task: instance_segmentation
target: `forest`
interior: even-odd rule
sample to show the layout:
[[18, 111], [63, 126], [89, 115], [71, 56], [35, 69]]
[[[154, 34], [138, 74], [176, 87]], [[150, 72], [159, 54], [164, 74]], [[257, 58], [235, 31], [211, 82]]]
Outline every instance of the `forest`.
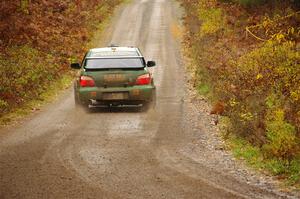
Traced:
[[30, 100], [39, 98], [41, 93], [47, 90], [52, 83], [58, 80], [64, 75], [70, 71], [68, 69], [70, 61], [75, 58], [80, 58], [84, 53], [93, 34], [100, 24], [112, 14], [113, 8], [121, 2], [120, 0], [78, 0], [74, 1], [70, 0], [53, 0], [49, 1], [43, 0], [2, 0], [0, 3], [0, 73], [2, 78], [0, 80], [0, 117], [9, 112], [23, 105]]
[[181, 2], [187, 12], [184, 20], [186, 31], [184, 41], [186, 48], [185, 53], [189, 58], [189, 67], [193, 75], [193, 84], [201, 95], [206, 95], [214, 105], [211, 113], [221, 115], [220, 124], [224, 138], [228, 140], [228, 145], [234, 152], [236, 156], [244, 160], [257, 169], [263, 169], [280, 178], [287, 179], [287, 183], [300, 185], [300, 64], [300, 9], [299, 1], [227, 0], [188, 0]]

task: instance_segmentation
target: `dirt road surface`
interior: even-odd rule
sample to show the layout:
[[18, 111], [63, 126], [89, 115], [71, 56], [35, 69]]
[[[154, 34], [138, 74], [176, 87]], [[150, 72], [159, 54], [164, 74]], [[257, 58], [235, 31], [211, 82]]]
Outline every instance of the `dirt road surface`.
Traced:
[[[208, 160], [215, 156], [198, 143], [196, 148], [196, 141], [203, 139], [205, 128], [194, 129], [192, 122], [194, 118], [187, 94], [184, 64], [180, 55], [180, 47], [176, 37], [176, 29], [182, 12], [175, 1], [159, 0], [138, 0], [127, 4], [118, 10], [111, 25], [106, 31], [105, 40], [106, 44], [113, 43], [123, 46], [139, 46], [148, 60], [156, 60], [158, 65], [153, 72], [157, 87], [157, 105], [154, 111], [143, 112], [127, 109], [102, 110], [96, 109], [90, 113], [75, 110], [72, 89], [67, 90], [57, 101], [47, 106], [42, 110], [26, 119], [21, 124], [0, 129], [0, 199], [21, 198], [73, 198], [139, 198], [241, 198], [283, 198], [288, 197], [270, 189], [253, 185], [225, 171], [222, 164], [216, 166]], [[201, 157], [206, 157], [204, 161], [200, 161]], [[201, 122], [201, 117], [195, 119]]]

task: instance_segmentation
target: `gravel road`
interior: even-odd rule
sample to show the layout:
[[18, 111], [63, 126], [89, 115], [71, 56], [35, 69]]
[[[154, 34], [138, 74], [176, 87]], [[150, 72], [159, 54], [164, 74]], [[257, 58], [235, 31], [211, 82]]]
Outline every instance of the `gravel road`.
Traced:
[[156, 109], [148, 112], [140, 112], [130, 109], [114, 109], [110, 110], [96, 109], [89, 113], [75, 110], [72, 90], [68, 89], [54, 102], [26, 119], [20, 124], [0, 129], [0, 199], [22, 198], [109, 198], [152, 198], [156, 199], [165, 198], [285, 198], [297, 198], [297, 195], [287, 194], [275, 190], [273, 181], [248, 170], [234, 160], [230, 154], [218, 147], [222, 145], [215, 126], [211, 124], [212, 118], [207, 114], [209, 107], [205, 101], [196, 97], [192, 90], [188, 90], [187, 75], [180, 53], [180, 46], [177, 40], [176, 28], [179, 24], [182, 11], [176, 1], [158, 0], [134, 0], [118, 10], [110, 26], [106, 30], [104, 39], [106, 44], [113, 43], [123, 46], [139, 46], [148, 60], [156, 60], [158, 65], [153, 72], [156, 82], [158, 95]]

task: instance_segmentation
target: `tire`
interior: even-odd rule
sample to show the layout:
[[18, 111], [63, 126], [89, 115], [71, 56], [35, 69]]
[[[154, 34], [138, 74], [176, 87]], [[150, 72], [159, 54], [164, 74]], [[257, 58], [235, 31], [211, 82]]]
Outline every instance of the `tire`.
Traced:
[[83, 110], [87, 112], [89, 112], [89, 105], [86, 105], [82, 103], [76, 95], [75, 91], [74, 93], [74, 97], [75, 107], [77, 110]]
[[151, 101], [152, 105], [151, 107], [154, 111], [155, 110], [157, 103], [157, 99], [156, 90], [155, 88], [152, 98], [152, 103]]
[[156, 106], [156, 94], [155, 89], [152, 97], [152, 100], [148, 102], [144, 102], [141, 108], [141, 111], [144, 112], [155, 110]]
[[143, 112], [147, 112], [150, 108], [150, 103], [152, 102], [146, 102], [142, 104], [142, 107], [140, 107], [140, 111]]
[[74, 96], [74, 100], [76, 109], [77, 108], [81, 106], [82, 106], [79, 100], [76, 95], [75, 93]]

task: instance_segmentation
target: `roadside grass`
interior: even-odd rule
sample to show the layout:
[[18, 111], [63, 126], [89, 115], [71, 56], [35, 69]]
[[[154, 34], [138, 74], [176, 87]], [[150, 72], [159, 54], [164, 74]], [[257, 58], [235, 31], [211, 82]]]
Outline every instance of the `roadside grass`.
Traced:
[[260, 169], [263, 168], [263, 158], [262, 153], [261, 153], [259, 148], [253, 146], [245, 140], [242, 139], [237, 137], [231, 136], [226, 139], [227, 143], [227, 146], [232, 150], [233, 154], [236, 158], [244, 160], [247, 164], [252, 166], [252, 167], [256, 169]]
[[266, 174], [271, 175], [277, 176], [278, 179], [284, 179], [284, 186], [293, 186], [297, 189], [300, 189], [300, 184], [299, 186], [300, 178], [300, 156], [296, 157], [288, 163], [286, 160], [275, 158], [269, 158], [265, 157], [264, 153], [260, 147], [254, 146], [246, 140], [240, 137], [233, 135], [234, 134], [223, 133], [223, 137], [226, 144], [226, 148], [233, 152], [234, 157], [245, 162], [248, 166]]
[[56, 99], [58, 95], [65, 91], [68, 87], [69, 88], [74, 78], [73, 79], [74, 74], [72, 73], [68, 73], [64, 75], [59, 79], [53, 83], [48, 86], [47, 91], [43, 92], [37, 99], [33, 99], [27, 102], [21, 106], [17, 108], [13, 109], [8, 113], [0, 117], [0, 126], [3, 126], [16, 122], [29, 114], [33, 113], [39, 110], [43, 106], [51, 102]]
[[209, 84], [205, 83], [201, 83], [197, 86], [197, 90], [200, 95], [204, 95], [207, 96], [211, 91]]

